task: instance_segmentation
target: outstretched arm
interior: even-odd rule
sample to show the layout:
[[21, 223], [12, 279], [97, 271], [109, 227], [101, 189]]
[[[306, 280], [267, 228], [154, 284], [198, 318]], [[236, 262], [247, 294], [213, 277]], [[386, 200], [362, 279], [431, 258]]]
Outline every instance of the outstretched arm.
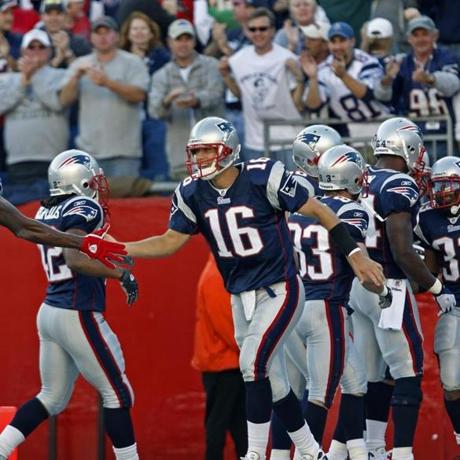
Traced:
[[332, 210], [314, 198], [309, 198], [305, 204], [298, 210], [299, 213], [307, 216], [311, 216], [317, 219], [321, 225], [329, 231], [331, 239], [335, 246], [339, 248], [346, 257], [350, 265], [362, 284], [372, 283], [383, 290], [385, 279], [382, 268], [379, 264], [373, 261], [363, 253], [351, 237], [346, 227]]
[[18, 237], [32, 242], [54, 246], [74, 248], [79, 249], [83, 242], [83, 237], [69, 234], [58, 231], [40, 222], [25, 216], [11, 204], [6, 200], [0, 197], [0, 225], [5, 226]]
[[128, 255], [133, 257], [150, 258], [156, 258], [168, 256], [178, 251], [189, 239], [191, 235], [178, 232], [169, 228], [164, 234], [138, 241], [125, 243], [126, 250], [128, 251]]

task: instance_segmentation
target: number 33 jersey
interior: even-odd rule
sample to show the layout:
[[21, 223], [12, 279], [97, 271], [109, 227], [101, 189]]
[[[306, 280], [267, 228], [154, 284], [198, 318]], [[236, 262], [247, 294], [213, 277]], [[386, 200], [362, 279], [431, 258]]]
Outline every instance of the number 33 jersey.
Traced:
[[[72, 271], [66, 264], [63, 252], [63, 248], [43, 245], [38, 245], [41, 254], [42, 264], [48, 280], [48, 286], [44, 303], [59, 308], [80, 310], [105, 311], [105, 279], [100, 277], [88, 276]], [[104, 219], [104, 213], [99, 203], [90, 198], [78, 196], [70, 198], [50, 208], [41, 206], [36, 215], [36, 219], [61, 231], [66, 231], [70, 229], [79, 229], [86, 233], [90, 233], [102, 226]]]
[[[354, 273], [343, 254], [333, 247], [328, 231], [313, 218], [303, 216], [299, 214], [291, 214], [289, 218], [289, 225], [297, 254], [298, 252], [300, 273], [305, 287], [306, 300], [314, 300], [323, 299], [332, 303], [346, 304], [348, 300]], [[368, 214], [358, 202], [342, 197], [323, 196], [320, 201], [332, 209], [346, 226], [353, 239], [359, 243], [364, 243], [368, 227], [369, 218]]]
[[455, 295], [457, 306], [460, 306], [460, 271], [459, 267], [460, 257], [460, 216], [450, 216], [445, 210], [433, 209], [430, 205], [426, 205], [421, 208], [419, 213], [417, 226], [415, 232], [425, 246], [434, 250], [438, 256], [439, 266], [442, 270], [442, 274], [443, 280], [447, 288]]
[[233, 184], [227, 190], [219, 190], [213, 187], [211, 181], [187, 179], [182, 182], [176, 190], [173, 199], [169, 227], [173, 230], [186, 234], [202, 233], [210, 245], [227, 290], [234, 294], [267, 286], [279, 281], [294, 277], [297, 273], [289, 231], [284, 211], [296, 212], [310, 197], [307, 188], [297, 181], [293, 172], [285, 171], [284, 164], [263, 158], [236, 165], [239, 170], [239, 175]]

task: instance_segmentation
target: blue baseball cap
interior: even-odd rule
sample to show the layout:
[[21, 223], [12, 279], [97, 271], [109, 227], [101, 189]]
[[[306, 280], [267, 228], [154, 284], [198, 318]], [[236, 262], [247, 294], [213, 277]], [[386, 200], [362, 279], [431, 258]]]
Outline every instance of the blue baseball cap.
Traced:
[[335, 22], [331, 27], [328, 33], [328, 38], [329, 40], [333, 38], [335, 36], [339, 36], [347, 39], [351, 39], [355, 37], [354, 32], [352, 28], [348, 23], [344, 22]]

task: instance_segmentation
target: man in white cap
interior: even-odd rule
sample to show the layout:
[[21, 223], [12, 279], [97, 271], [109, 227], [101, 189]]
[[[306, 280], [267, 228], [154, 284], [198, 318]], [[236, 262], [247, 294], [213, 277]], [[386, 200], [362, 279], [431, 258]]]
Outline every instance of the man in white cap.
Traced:
[[171, 51], [172, 58], [170, 62], [153, 74], [149, 95], [148, 113], [153, 117], [164, 119], [167, 123], [167, 155], [170, 168], [170, 175], [173, 180], [182, 180], [188, 175], [184, 163], [184, 146], [187, 142], [190, 129], [199, 120], [211, 115], [220, 116], [224, 114], [224, 84], [218, 69], [218, 62], [215, 58], [200, 54], [195, 51], [196, 35], [194, 27], [188, 20], [178, 19], [169, 25], [168, 34], [168, 45]]
[[361, 49], [373, 56], [378, 58], [383, 65], [383, 59], [392, 53], [394, 31], [393, 30], [393, 26], [390, 21], [384, 18], [374, 18], [363, 26], [363, 39], [361, 45]]
[[24, 35], [21, 47], [22, 56], [18, 62], [19, 72], [11, 72], [0, 74], [0, 114], [5, 115], [5, 144], [8, 155], [7, 162], [9, 173], [8, 187], [4, 188], [6, 197], [17, 204], [29, 200], [47, 196], [47, 171], [49, 163], [55, 155], [67, 148], [69, 132], [67, 115], [57, 96], [57, 89], [64, 76], [65, 70], [52, 68], [49, 64], [51, 53], [51, 42], [46, 32], [37, 29], [33, 29]]

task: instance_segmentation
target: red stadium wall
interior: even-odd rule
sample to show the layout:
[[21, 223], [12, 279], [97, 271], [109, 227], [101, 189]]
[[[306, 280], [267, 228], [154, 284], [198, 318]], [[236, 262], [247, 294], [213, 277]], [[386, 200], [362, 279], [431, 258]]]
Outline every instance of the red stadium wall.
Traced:
[[[137, 395], [133, 412], [141, 460], [197, 460], [203, 458], [203, 423], [204, 403], [200, 375], [191, 368], [195, 288], [198, 277], [207, 257], [206, 245], [202, 237], [194, 237], [179, 253], [166, 260], [138, 261], [134, 270], [140, 284], [140, 301], [130, 310], [124, 302], [124, 295], [114, 281], [108, 281], [108, 309], [106, 317], [122, 342], [127, 366], [127, 373]], [[2, 307], [0, 311], [0, 361], [2, 365], [2, 378], [0, 382], [0, 406], [19, 405], [39, 391], [38, 358], [38, 342], [35, 324], [36, 311], [43, 297], [45, 281], [37, 249], [31, 244], [15, 238], [2, 227], [0, 231]], [[416, 460], [452, 460], [460, 453], [454, 444], [451, 427], [444, 410], [438, 380], [437, 365], [432, 352], [433, 326], [436, 319], [436, 310], [427, 301], [421, 301], [421, 310], [426, 342], [426, 376], [424, 384], [424, 399], [416, 441]], [[68, 410], [58, 417], [58, 460], [97, 460], [97, 398], [95, 392], [80, 378]], [[131, 240], [162, 232], [166, 229], [169, 210], [169, 199], [134, 199], [112, 201], [113, 222], [111, 233], [121, 240]], [[30, 436], [19, 451], [19, 460], [46, 460], [48, 450], [48, 433], [46, 424]], [[27, 215], [33, 216], [37, 203], [22, 208]], [[108, 443], [106, 459], [114, 459]], [[231, 458], [229, 450], [226, 457]]]

